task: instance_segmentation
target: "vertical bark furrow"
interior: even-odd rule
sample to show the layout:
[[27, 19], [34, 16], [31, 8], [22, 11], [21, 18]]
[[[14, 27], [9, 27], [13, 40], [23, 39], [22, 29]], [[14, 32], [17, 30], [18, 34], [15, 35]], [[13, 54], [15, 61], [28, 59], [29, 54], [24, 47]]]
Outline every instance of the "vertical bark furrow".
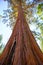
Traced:
[[[32, 64], [37, 65], [39, 64], [37, 63], [36, 62], [35, 56], [34, 58], [31, 48], [30, 43], [30, 41], [28, 40], [28, 36], [26, 32], [25, 26], [23, 24], [24, 29], [23, 27], [24, 39], [24, 43], [26, 48], [25, 52], [27, 60], [27, 65], [34, 65]], [[32, 63], [32, 61], [33, 61], [33, 62]]]

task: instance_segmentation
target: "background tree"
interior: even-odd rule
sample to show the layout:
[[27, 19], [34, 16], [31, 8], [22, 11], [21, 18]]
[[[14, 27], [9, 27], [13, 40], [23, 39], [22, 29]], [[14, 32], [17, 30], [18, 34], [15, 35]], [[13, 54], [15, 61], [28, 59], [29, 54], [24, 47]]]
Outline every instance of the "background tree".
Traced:
[[2, 35], [0, 35], [0, 51], [2, 48]]
[[3, 52], [4, 46], [2, 42], [3, 37], [4, 36], [0, 35], [0, 54]]
[[0, 44], [2, 40], [2, 35], [0, 35]]

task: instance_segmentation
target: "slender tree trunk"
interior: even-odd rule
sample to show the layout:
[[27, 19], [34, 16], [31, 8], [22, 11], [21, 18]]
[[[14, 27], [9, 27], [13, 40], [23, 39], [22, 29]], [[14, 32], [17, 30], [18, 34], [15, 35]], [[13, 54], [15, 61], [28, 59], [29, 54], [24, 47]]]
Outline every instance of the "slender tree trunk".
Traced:
[[34, 36], [33, 36], [31, 31], [30, 30], [25, 18], [24, 13], [24, 11], [22, 7], [21, 2], [18, 7], [18, 15], [17, 20], [15, 25], [11, 36], [2, 54], [0, 57], [0, 65], [43, 65], [43, 54], [40, 49], [35, 40]]

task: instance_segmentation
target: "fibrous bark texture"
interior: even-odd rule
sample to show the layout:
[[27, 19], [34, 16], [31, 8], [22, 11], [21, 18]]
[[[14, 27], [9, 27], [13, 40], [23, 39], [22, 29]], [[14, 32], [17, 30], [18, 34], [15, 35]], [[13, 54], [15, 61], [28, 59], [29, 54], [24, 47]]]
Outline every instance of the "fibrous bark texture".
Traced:
[[17, 20], [15, 25], [11, 36], [2, 54], [0, 57], [0, 65], [43, 65], [43, 54], [40, 49], [35, 40], [33, 34], [32, 36], [32, 32], [30, 30], [28, 25], [24, 16], [23, 11], [21, 6], [19, 6], [18, 11], [18, 15]]

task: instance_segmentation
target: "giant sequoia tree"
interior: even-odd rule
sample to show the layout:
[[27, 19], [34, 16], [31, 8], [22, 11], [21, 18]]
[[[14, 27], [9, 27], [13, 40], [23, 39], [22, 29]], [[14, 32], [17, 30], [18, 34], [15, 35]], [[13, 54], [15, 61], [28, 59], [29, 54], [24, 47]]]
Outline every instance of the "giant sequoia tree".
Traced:
[[[21, 3], [25, 0], [16, 0], [17, 3], [17, 6], [14, 2], [15, 0], [11, 0], [11, 3], [13, 3], [13, 7], [15, 4], [18, 10], [18, 14], [15, 26], [14, 26], [12, 34], [8, 42], [7, 43], [7, 44], [1, 56], [0, 57], [0, 65], [43, 65], [43, 54], [40, 49], [35, 40], [34, 36], [32, 34], [32, 32], [31, 32], [27, 23], [26, 20], [24, 13], [24, 9], [27, 9], [29, 7], [35, 5], [33, 4], [26, 7], [25, 5], [25, 8], [22, 7], [23, 3]], [[39, 1], [41, 0], [37, 0]], [[10, 1], [10, 0], [9, 0], [9, 1]]]

